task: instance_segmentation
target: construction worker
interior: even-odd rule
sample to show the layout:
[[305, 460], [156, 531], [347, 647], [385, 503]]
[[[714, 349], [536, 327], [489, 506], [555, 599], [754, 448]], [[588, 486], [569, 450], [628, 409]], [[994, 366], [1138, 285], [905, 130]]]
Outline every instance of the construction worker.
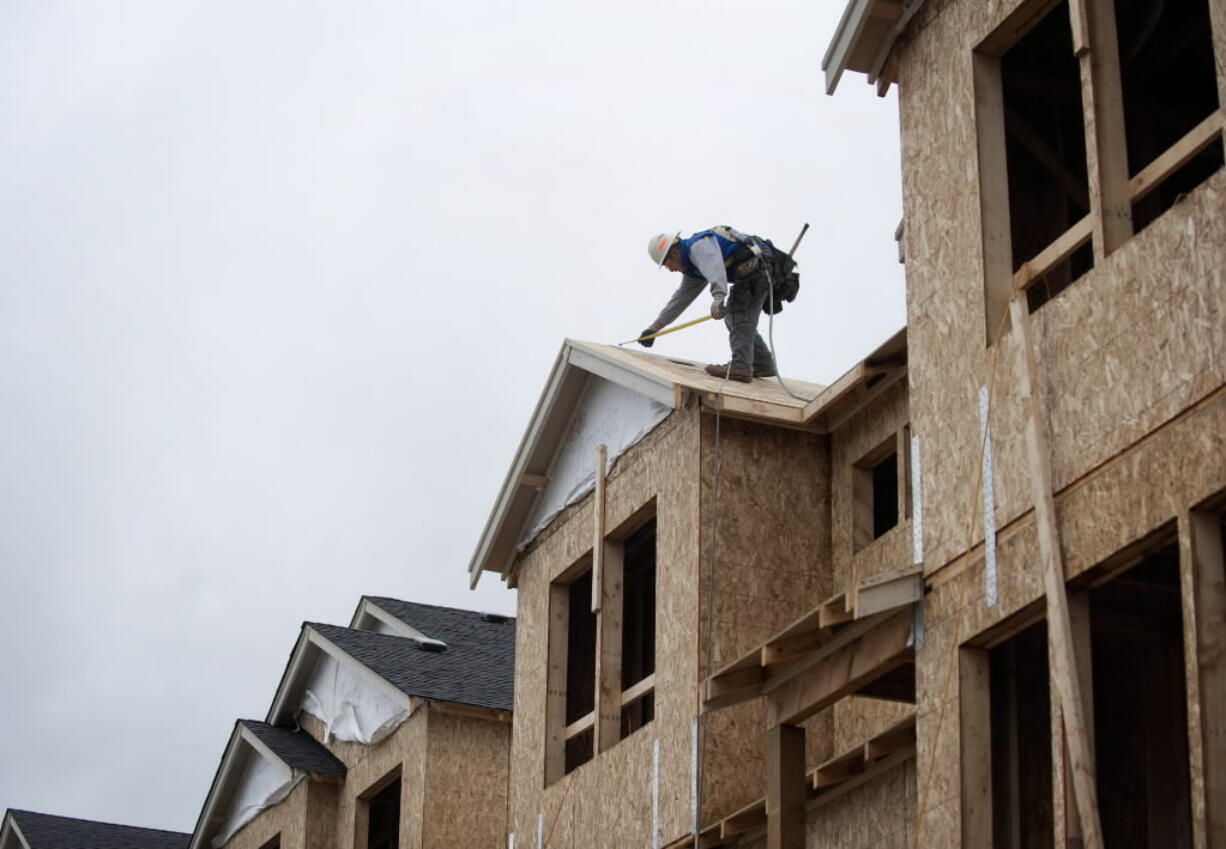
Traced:
[[679, 234], [661, 233], [652, 238], [648, 246], [649, 256], [657, 266], [682, 274], [682, 281], [656, 320], [641, 333], [638, 341], [645, 347], [651, 347], [655, 339], [641, 339], [667, 326], [681, 314], [708, 284], [713, 299], [710, 310], [712, 318], [724, 319], [729, 331], [731, 363], [706, 365], [705, 371], [711, 375], [747, 383], [758, 377], [771, 377], [777, 374], [772, 353], [756, 329], [759, 317], [770, 293], [768, 280], [749, 245], [755, 242], [773, 252], [769, 242], [745, 235], [725, 226], [698, 232], [683, 240]]

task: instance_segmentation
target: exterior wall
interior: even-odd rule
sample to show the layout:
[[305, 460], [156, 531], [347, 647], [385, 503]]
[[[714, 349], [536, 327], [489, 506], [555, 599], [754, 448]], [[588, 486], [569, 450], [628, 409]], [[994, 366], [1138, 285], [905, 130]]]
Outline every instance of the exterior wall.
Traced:
[[[702, 522], [698, 530], [701, 579], [699, 647], [708, 643], [708, 606], [715, 610], [715, 628], [710, 633], [713, 671], [735, 660], [799, 618], [834, 592], [832, 580], [829, 440], [824, 436], [721, 417], [718, 444], [719, 482], [718, 501], [715, 492], [716, 444], [714, 415], [702, 415]], [[703, 824], [739, 809], [765, 795], [765, 707], [760, 699], [705, 716], [707, 740], [701, 817]], [[819, 716], [806, 723], [806, 761], [810, 767], [834, 754], [828, 718]], [[711, 534], [714, 527], [716, 569], [711, 571]], [[700, 653], [700, 677], [708, 675]]]
[[430, 708], [429, 731], [427, 742], [427, 780], [423, 816], [423, 846], [429, 849], [448, 849], [459, 846], [481, 849], [502, 849], [506, 841], [508, 771], [511, 729], [511, 722], [466, 717]]
[[[427, 751], [429, 728], [434, 718], [429, 710], [420, 708], [390, 735], [374, 747], [332, 740], [327, 747], [347, 765], [348, 773], [339, 794], [332, 844], [340, 849], [363, 849], [365, 835], [359, 833], [359, 811], [360, 797], [399, 765], [401, 772], [401, 802], [400, 844], [405, 849], [420, 849], [425, 846], [423, 818], [427, 784]], [[303, 728], [317, 739], [323, 739], [321, 723], [310, 715], [302, 715]]]
[[[926, 640], [917, 657], [920, 844], [961, 846], [958, 646], [1043, 597], [1018, 381], [1019, 357], [1015, 334], [1007, 331], [994, 347], [986, 347], [978, 162], [971, 50], [1021, 4], [1016, 1], [949, 0], [926, 5], [921, 28], [899, 53], [912, 425], [922, 444], [925, 572], [933, 589], [925, 600]], [[1226, 171], [1220, 171], [1107, 257], [1097, 256], [1094, 268], [1031, 316], [1038, 367], [1036, 391], [1046, 403], [1055, 500], [1067, 575], [1071, 579], [1163, 525], [1181, 521], [1190, 507], [1226, 487], [1226, 215]], [[978, 391], [990, 386], [999, 601], [989, 608], [984, 592], [983, 523], [977, 516], [981, 470]], [[1226, 2], [1211, 0], [1219, 57], [1224, 54]], [[1195, 814], [1198, 846], [1204, 846], [1202, 814]], [[1198, 734], [1190, 734], [1195, 784]], [[1055, 793], [1057, 823], [1063, 823], [1063, 798]], [[1189, 690], [1196, 691], [1196, 677], [1189, 668]]]
[[279, 834], [281, 849], [323, 849], [332, 845], [329, 841], [335, 822], [339, 784], [308, 779], [299, 783], [282, 802], [262, 812], [237, 832], [226, 844], [226, 849], [259, 849]]
[[515, 714], [512, 736], [509, 827], [519, 846], [536, 846], [538, 826], [551, 849], [576, 849], [592, 845], [651, 846], [653, 743], [660, 740], [659, 815], [664, 841], [690, 830], [690, 728], [697, 702], [698, 620], [697, 587], [699, 491], [695, 466], [699, 457], [699, 413], [692, 407], [678, 411], [620, 458], [606, 483], [607, 526], [613, 529], [655, 495], [657, 526], [657, 617], [654, 721], [547, 788], [544, 783], [549, 584], [591, 549], [593, 528], [591, 496], [560, 514], [518, 561], [518, 591]]

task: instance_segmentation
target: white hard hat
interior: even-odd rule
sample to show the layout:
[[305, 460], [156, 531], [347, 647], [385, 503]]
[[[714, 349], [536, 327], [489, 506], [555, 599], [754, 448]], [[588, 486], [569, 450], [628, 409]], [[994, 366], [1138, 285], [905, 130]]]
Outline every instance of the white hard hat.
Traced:
[[666, 232], [653, 236], [649, 242], [648, 249], [649, 255], [652, 260], [658, 267], [662, 266], [669, 250], [680, 235], [680, 231], [671, 234]]

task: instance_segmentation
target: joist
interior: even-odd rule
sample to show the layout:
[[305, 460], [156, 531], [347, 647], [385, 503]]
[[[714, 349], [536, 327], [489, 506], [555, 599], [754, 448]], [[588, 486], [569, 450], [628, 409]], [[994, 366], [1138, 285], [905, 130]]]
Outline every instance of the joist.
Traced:
[[913, 617], [911, 610], [905, 608], [887, 616], [851, 641], [828, 654], [807, 670], [766, 694], [768, 727], [799, 722], [877, 678], [914, 659], [914, 646], [912, 638]]
[[919, 568], [910, 568], [878, 577], [856, 587], [852, 603], [853, 617], [858, 619], [921, 601], [923, 597], [924, 587], [922, 572]]
[[1042, 397], [1036, 391], [1034, 375], [1036, 370], [1033, 342], [1030, 332], [1028, 303], [1024, 294], [1015, 293], [1010, 303], [1011, 318], [1020, 353], [1019, 390], [1025, 417], [1026, 448], [1031, 471], [1031, 482], [1046, 598], [1053, 686], [1058, 694], [1065, 731], [1073, 788], [1086, 849], [1099, 849], [1103, 846], [1097, 799], [1094, 761], [1079, 682], [1059, 534], [1053, 495], [1050, 452], [1046, 431], [1046, 412]]

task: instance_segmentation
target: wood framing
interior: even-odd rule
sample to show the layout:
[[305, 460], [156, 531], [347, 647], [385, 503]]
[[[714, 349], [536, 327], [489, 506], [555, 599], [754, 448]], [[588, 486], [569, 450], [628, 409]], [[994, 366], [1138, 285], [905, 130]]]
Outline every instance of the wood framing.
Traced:
[[1180, 530], [1188, 543], [1183, 548], [1189, 554], [1195, 604], [1195, 671], [1198, 678], [1204, 789], [1206, 846], [1210, 849], [1226, 848], [1226, 635], [1223, 624], [1226, 620], [1226, 558], [1223, 551], [1222, 517], [1213, 513], [1193, 510]]
[[596, 712], [599, 718], [596, 730], [595, 751], [604, 752], [620, 739], [620, 728], [622, 703], [622, 657], [624, 548], [620, 542], [614, 542], [602, 538], [596, 546], [602, 553], [603, 564], [601, 588], [602, 600], [597, 622]]
[[604, 576], [606, 501], [607, 446], [603, 443], [596, 445], [595, 468], [595, 479], [593, 497], [593, 540], [592, 544], [593, 572], [591, 607], [593, 613], [601, 612], [606, 592], [606, 580]]
[[766, 730], [767, 780], [766, 812], [767, 818], [767, 849], [804, 849], [805, 845], [805, 729], [792, 725], [779, 725]]
[[568, 637], [569, 625], [569, 586], [555, 582], [549, 585], [548, 608], [548, 666], [546, 672], [547, 688], [545, 726], [545, 755], [544, 776], [546, 784], [553, 784], [565, 774], [565, 746], [567, 738], [566, 717]]
[[1019, 351], [1019, 392], [1025, 413], [1025, 432], [1049, 626], [1051, 669], [1054, 687], [1059, 694], [1079, 818], [1087, 849], [1102, 849], [1102, 839], [1098, 813], [1094, 763], [1080, 685], [1076, 676], [1077, 665], [1065, 584], [1065, 578], [1053, 497], [1050, 463], [1050, 450], [1046, 433], [1046, 413], [1042, 398], [1034, 391], [1035, 357], [1029, 325], [1029, 310], [1023, 294], [1015, 294], [1011, 302], [1011, 317]]

